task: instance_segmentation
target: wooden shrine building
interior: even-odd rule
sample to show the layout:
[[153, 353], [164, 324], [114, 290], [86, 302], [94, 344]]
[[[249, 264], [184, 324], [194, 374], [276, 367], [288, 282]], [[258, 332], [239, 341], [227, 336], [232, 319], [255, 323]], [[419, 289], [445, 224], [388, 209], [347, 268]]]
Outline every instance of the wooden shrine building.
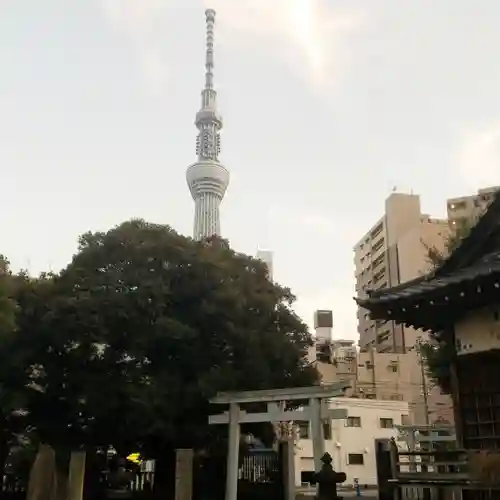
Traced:
[[397, 323], [432, 332], [447, 345], [449, 353], [450, 379], [459, 445], [466, 450], [497, 450], [500, 454], [500, 191], [485, 213], [458, 247], [442, 264], [429, 274], [392, 288], [368, 291], [366, 297], [355, 299], [358, 305], [368, 310], [373, 320], [393, 320]]

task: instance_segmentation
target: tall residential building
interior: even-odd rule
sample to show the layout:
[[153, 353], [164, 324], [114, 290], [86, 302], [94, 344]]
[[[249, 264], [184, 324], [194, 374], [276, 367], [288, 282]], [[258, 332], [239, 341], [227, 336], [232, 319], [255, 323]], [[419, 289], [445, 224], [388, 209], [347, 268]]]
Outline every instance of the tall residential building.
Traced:
[[452, 198], [447, 200], [447, 210], [449, 222], [452, 229], [459, 228], [464, 226], [469, 227], [475, 224], [494, 198], [494, 195], [500, 188], [499, 186], [480, 189], [475, 195]]
[[209, 8], [206, 12], [206, 37], [205, 86], [201, 93], [201, 108], [196, 117], [195, 124], [199, 131], [196, 143], [197, 161], [187, 169], [186, 178], [192, 196], [195, 202], [195, 212], [193, 237], [198, 240], [221, 234], [220, 227], [219, 207], [229, 183], [229, 173], [219, 161], [220, 147], [220, 131], [223, 125], [222, 118], [217, 109], [217, 93], [213, 85], [214, 49], [214, 33], [215, 11]]
[[[450, 230], [447, 220], [435, 219], [421, 212], [420, 199], [418, 195], [398, 193], [392, 193], [385, 202], [385, 213], [358, 242], [354, 248], [356, 290], [358, 295], [364, 295], [367, 289], [377, 289], [396, 286], [419, 276], [430, 268], [427, 256], [429, 247], [443, 249], [445, 240]], [[362, 352], [374, 347], [379, 352], [392, 352], [403, 353], [414, 346], [417, 338], [423, 333], [391, 322], [372, 321], [367, 311], [359, 308], [357, 312], [358, 321], [359, 345]]]

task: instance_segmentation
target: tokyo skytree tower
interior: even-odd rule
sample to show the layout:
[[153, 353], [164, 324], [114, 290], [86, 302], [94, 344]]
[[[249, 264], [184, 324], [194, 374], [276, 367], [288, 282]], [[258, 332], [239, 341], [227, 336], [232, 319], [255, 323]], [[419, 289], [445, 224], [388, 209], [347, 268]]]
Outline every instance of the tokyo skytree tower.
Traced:
[[217, 93], [213, 86], [214, 47], [214, 36], [215, 10], [209, 9], [205, 11], [206, 19], [206, 37], [205, 86], [201, 93], [201, 109], [196, 115], [195, 124], [199, 131], [196, 142], [197, 161], [187, 169], [186, 178], [190, 191], [195, 203], [194, 228], [193, 235], [194, 239], [199, 240], [215, 235], [221, 235], [220, 224], [219, 208], [229, 183], [229, 171], [219, 162], [220, 146], [220, 131], [223, 125], [221, 117], [217, 109]]

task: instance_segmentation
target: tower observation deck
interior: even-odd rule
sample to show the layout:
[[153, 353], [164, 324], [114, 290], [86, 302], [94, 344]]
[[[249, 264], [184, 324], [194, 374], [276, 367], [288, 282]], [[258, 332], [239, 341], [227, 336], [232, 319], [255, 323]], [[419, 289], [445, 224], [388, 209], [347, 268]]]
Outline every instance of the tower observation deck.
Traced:
[[197, 161], [188, 168], [186, 174], [187, 183], [195, 203], [194, 226], [193, 237], [197, 240], [221, 234], [219, 208], [229, 183], [229, 171], [219, 162], [220, 146], [220, 133], [223, 123], [217, 108], [217, 93], [213, 86], [214, 47], [214, 36], [215, 10], [209, 9], [205, 11], [206, 19], [206, 35], [205, 86], [201, 93], [201, 109], [196, 115], [195, 124], [198, 129], [196, 144]]

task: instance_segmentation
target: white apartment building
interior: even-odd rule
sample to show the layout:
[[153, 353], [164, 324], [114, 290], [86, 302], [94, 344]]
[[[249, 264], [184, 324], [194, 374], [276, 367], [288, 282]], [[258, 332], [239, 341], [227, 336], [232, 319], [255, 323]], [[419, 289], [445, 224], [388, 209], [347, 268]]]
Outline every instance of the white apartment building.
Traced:
[[[377, 477], [375, 443], [375, 439], [389, 439], [398, 435], [394, 426], [406, 424], [409, 413], [408, 403], [400, 401], [384, 401], [347, 398], [333, 398], [330, 403], [330, 408], [346, 409], [348, 413], [348, 418], [344, 420], [333, 420], [329, 423], [324, 423], [325, 449], [333, 458], [333, 466], [335, 470], [345, 472], [347, 477], [345, 484], [352, 485], [356, 477], [361, 485], [377, 485]], [[314, 471], [314, 466], [312, 440], [310, 438], [310, 425], [305, 421], [300, 427], [300, 438], [296, 444], [295, 457], [295, 480], [298, 487], [301, 483], [301, 472]]]

